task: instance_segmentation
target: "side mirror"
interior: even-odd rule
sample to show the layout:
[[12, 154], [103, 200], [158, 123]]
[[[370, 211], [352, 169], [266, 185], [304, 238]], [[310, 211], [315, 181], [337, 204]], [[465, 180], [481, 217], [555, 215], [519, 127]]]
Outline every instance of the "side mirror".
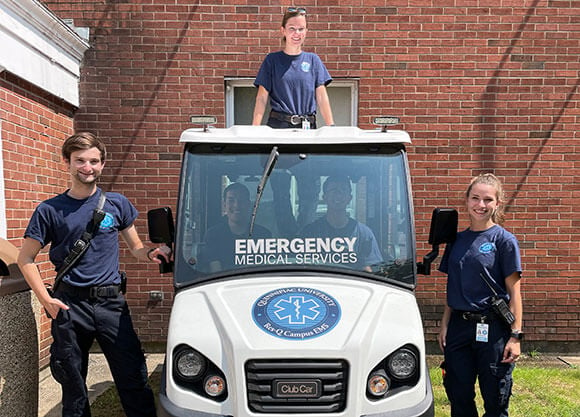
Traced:
[[434, 245], [439, 245], [443, 243], [450, 243], [454, 241], [457, 235], [458, 219], [458, 214], [455, 209], [445, 208], [436, 208], [433, 210], [428, 243]]
[[450, 243], [454, 241], [457, 234], [458, 218], [458, 214], [455, 209], [445, 208], [434, 208], [432, 216], [428, 243], [433, 247], [432, 251], [425, 255], [422, 262], [418, 262], [417, 267], [417, 273], [425, 275], [430, 275], [431, 268], [431, 264], [437, 257], [439, 253], [439, 245], [443, 243]]
[[148, 218], [148, 228], [150, 241], [154, 243], [166, 243], [169, 247], [174, 241], [174, 226], [172, 212], [169, 207], [160, 208], [149, 210], [147, 214]]
[[[173, 250], [173, 245], [175, 237], [173, 217], [171, 209], [168, 206], [163, 208], [153, 209], [147, 212], [149, 238], [152, 243], [164, 243]], [[162, 263], [159, 266], [160, 273], [165, 273], [172, 272], [173, 268], [173, 262], [167, 262], [163, 256], [158, 256]]]

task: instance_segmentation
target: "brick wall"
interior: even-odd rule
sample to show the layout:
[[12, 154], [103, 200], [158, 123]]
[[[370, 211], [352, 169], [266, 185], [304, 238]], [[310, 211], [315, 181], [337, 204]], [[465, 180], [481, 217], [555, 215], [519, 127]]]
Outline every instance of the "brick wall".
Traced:
[[[39, 202], [64, 190], [68, 183], [68, 175], [61, 161], [60, 149], [63, 139], [71, 133], [73, 128], [72, 109], [57, 102], [49, 95], [16, 77], [6, 72], [0, 74], [0, 111], [2, 144], [6, 203], [7, 239], [17, 247], [21, 247], [22, 237], [32, 212]], [[40, 322], [38, 326], [40, 357], [40, 366], [47, 366], [48, 350], [51, 341], [49, 320], [39, 314]], [[48, 260], [48, 252], [44, 250], [38, 255], [39, 268], [44, 279], [48, 280], [54, 277], [53, 266]]]
[[[414, 140], [410, 152], [419, 243], [426, 241], [428, 219], [434, 206], [463, 207], [461, 195], [472, 175], [491, 170], [504, 179], [508, 195], [506, 227], [520, 238], [525, 272], [523, 285], [527, 339], [525, 349], [580, 350], [580, 272], [580, 220], [573, 204], [579, 200], [580, 143], [579, 139], [580, 3], [576, 1], [528, 0], [392, 0], [317, 0], [300, 3], [308, 10], [309, 32], [306, 48], [318, 52], [334, 77], [360, 77], [359, 126], [369, 128], [373, 115], [398, 115]], [[224, 76], [254, 77], [264, 55], [280, 46], [278, 27], [288, 1], [207, 1], [190, 4], [168, 0], [128, 1], [46, 0], [47, 5], [62, 18], [74, 18], [76, 26], [90, 26], [92, 50], [87, 51], [81, 86], [81, 108], [74, 118], [77, 129], [90, 129], [109, 141], [111, 155], [105, 184], [133, 200], [141, 212], [175, 201], [180, 148], [176, 141], [190, 114], [214, 114], [224, 123]], [[160, 278], [154, 270], [124, 258], [131, 277], [130, 299], [140, 335], [146, 342], [164, 339], [171, 297], [156, 306], [148, 304], [146, 291], [157, 288], [171, 294], [170, 278]], [[431, 277], [421, 277], [418, 293], [425, 319], [428, 340], [434, 341], [444, 300], [445, 277], [436, 271]], [[144, 233], [145, 224], [143, 215], [136, 226]], [[466, 214], [461, 210], [461, 226], [466, 226]]]

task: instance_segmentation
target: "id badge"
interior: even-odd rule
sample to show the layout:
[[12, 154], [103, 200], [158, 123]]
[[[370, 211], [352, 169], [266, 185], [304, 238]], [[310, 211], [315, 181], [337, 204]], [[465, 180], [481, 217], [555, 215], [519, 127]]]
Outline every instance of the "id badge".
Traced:
[[310, 129], [310, 121], [308, 119], [304, 119], [303, 121], [302, 119], [302, 129]]
[[489, 325], [486, 323], [477, 323], [476, 332], [476, 341], [478, 342], [482, 342], [486, 343], [488, 342], [489, 332]]

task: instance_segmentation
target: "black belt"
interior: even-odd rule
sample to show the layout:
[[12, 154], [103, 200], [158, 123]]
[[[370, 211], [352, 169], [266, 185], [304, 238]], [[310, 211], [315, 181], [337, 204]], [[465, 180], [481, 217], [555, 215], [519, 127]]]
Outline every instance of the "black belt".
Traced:
[[298, 125], [302, 123], [302, 121], [307, 120], [311, 123], [315, 123], [317, 117], [313, 114], [309, 115], [292, 115], [290, 114], [277, 112], [272, 110], [269, 117], [278, 120], [287, 122], [293, 125]]
[[490, 311], [484, 312], [480, 312], [458, 311], [454, 311], [454, 313], [459, 315], [463, 320], [481, 322], [489, 322], [495, 319], [494, 313]]
[[120, 285], [97, 286], [89, 287], [80, 287], [71, 285], [62, 281], [57, 291], [61, 291], [67, 294], [81, 298], [110, 298], [117, 297], [121, 292]]

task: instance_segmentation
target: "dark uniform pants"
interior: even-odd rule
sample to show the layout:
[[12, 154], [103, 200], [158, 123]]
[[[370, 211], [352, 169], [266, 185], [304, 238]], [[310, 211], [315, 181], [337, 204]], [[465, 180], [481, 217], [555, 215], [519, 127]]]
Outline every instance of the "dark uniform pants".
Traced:
[[89, 350], [94, 340], [98, 342], [107, 360], [125, 412], [128, 417], [152, 417], [156, 415], [153, 393], [147, 383], [147, 372], [145, 359], [140, 342], [134, 330], [126, 301], [123, 295], [106, 298], [85, 298], [65, 293], [59, 291], [55, 296], [69, 306], [69, 310], [61, 310], [56, 319], [52, 321], [52, 337], [50, 368], [54, 377], [62, 386], [63, 417], [91, 417], [86, 380], [88, 368]]
[[488, 342], [476, 342], [476, 330], [477, 322], [463, 319], [460, 313], [452, 313], [446, 337], [444, 386], [451, 405], [451, 417], [478, 417], [475, 401], [475, 383], [477, 377], [484, 404], [485, 412], [483, 417], [507, 417], [509, 401], [513, 382], [512, 375], [514, 365], [501, 363], [504, 349], [510, 334], [510, 329], [498, 318], [489, 322], [489, 335]]

